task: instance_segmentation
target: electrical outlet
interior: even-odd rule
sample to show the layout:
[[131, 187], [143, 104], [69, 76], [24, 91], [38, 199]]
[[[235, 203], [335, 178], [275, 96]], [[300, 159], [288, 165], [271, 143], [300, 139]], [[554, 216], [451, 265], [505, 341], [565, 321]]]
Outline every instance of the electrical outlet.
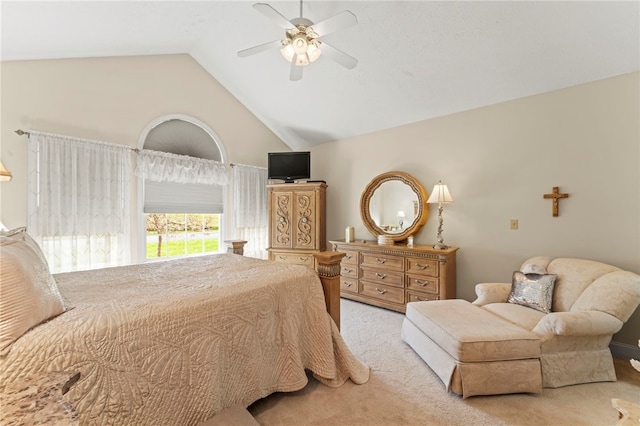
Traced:
[[510, 229], [515, 230], [519, 229], [518, 228], [518, 220], [516, 219], [511, 219], [510, 222]]

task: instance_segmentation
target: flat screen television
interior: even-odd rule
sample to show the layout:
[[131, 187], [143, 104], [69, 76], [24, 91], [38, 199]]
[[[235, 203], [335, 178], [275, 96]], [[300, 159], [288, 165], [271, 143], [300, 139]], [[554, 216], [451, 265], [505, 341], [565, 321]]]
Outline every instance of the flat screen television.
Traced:
[[273, 152], [268, 154], [268, 179], [275, 180], [283, 180], [287, 183], [291, 183], [297, 180], [310, 179], [310, 152]]

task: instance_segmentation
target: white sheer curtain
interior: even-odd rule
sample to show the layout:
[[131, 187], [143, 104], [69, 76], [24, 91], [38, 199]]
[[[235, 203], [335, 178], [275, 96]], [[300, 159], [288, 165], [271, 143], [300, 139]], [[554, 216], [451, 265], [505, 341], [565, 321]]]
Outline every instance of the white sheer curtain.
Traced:
[[123, 145], [114, 145], [96, 141], [31, 131], [29, 138], [29, 163], [28, 232], [39, 244], [48, 260], [51, 272], [64, 272], [130, 264], [131, 259], [130, 244], [130, 210], [131, 148]]
[[136, 173], [151, 181], [195, 184], [224, 185], [228, 183], [228, 174], [226, 165], [217, 161], [188, 156], [150, 150], [141, 150], [137, 156], [137, 166]]
[[267, 169], [256, 167], [236, 164], [233, 168], [233, 193], [235, 238], [248, 241], [244, 249], [244, 256], [266, 259], [268, 255], [266, 249], [268, 245], [268, 199], [266, 186], [267, 182]]

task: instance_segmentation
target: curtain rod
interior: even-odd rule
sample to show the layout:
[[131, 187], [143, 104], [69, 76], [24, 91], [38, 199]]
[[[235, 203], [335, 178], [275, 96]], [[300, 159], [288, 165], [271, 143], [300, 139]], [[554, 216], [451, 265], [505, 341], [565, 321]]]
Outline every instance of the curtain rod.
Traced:
[[[25, 135], [30, 136], [30, 132], [22, 130], [23, 129], [18, 129], [14, 132], [21, 136]], [[131, 148], [131, 150], [137, 153], [142, 151], [136, 148]], [[238, 164], [233, 163], [229, 163], [230, 168], [231, 167], [234, 167]]]
[[[14, 132], [21, 136], [25, 135], [29, 137], [31, 134], [30, 132], [22, 130], [23, 129], [18, 129]], [[120, 144], [113, 144], [113, 143], [94, 140], [85, 139], [86, 141], [109, 145], [117, 146]], [[137, 148], [128, 148], [135, 152], [138, 153], [141, 151]], [[55, 134], [41, 132], [42, 133], [51, 135]], [[60, 135], [54, 135], [57, 136], [66, 137], [68, 136]], [[82, 138], [76, 138], [79, 139], [84, 139]]]

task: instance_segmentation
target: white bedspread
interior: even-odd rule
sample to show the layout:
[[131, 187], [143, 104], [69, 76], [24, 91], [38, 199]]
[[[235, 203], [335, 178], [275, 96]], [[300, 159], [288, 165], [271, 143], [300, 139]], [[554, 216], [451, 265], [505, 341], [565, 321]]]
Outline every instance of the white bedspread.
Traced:
[[339, 386], [349, 378], [356, 383], [365, 383], [369, 377], [369, 369], [352, 355], [326, 311], [321, 283], [313, 271], [305, 267], [254, 259], [228, 254], [223, 254], [55, 275], [61, 292], [73, 309], [28, 332], [14, 344], [8, 356], [0, 359], [0, 386], [22, 376], [51, 371], [80, 371], [81, 378], [66, 395], [80, 413], [80, 424], [155, 425], [194, 425], [235, 404], [247, 405], [274, 392], [299, 390], [307, 384], [306, 368], [328, 386]]

